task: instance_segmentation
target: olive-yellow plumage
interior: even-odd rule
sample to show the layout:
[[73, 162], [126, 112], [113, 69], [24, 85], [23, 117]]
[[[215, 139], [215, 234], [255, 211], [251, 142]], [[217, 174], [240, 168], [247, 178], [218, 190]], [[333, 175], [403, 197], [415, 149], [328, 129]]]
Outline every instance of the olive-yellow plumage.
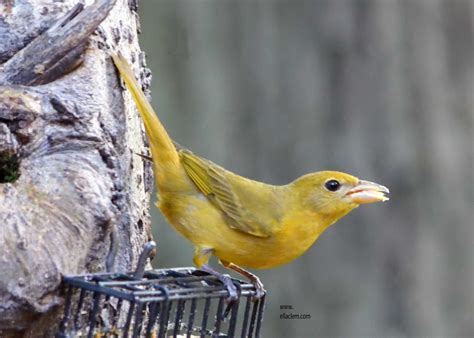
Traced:
[[361, 204], [386, 200], [387, 189], [377, 184], [361, 180], [348, 174], [332, 171], [323, 171], [305, 175], [286, 185], [276, 186], [254, 181], [237, 175], [176, 145], [168, 135], [142, 91], [126, 61], [120, 56], [113, 56], [114, 61], [130, 91], [142, 117], [150, 144], [156, 183], [159, 193], [159, 201], [157, 205], [175, 229], [194, 244], [196, 248], [194, 262], [199, 267], [205, 265], [212, 254], [216, 256], [227, 266], [239, 265], [252, 268], [269, 268], [288, 263], [304, 253], [316, 240], [323, 231], [329, 226]]

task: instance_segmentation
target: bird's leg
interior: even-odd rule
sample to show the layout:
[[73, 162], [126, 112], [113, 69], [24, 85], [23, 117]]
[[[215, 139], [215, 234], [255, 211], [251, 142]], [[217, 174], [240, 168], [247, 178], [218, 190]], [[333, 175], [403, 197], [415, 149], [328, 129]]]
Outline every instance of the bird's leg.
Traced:
[[249, 279], [250, 282], [254, 285], [256, 289], [256, 293], [255, 298], [258, 299], [262, 298], [266, 293], [266, 291], [263, 284], [260, 280], [259, 277], [248, 271], [237, 265], [233, 263], [221, 260], [220, 261], [223, 266], [236, 272]]
[[237, 289], [229, 275], [223, 274], [211, 268], [210, 266], [206, 265], [202, 265], [201, 270], [202, 270], [218, 278], [225, 286], [228, 292], [229, 296], [229, 301], [233, 302], [238, 299], [238, 294]]
[[195, 252], [194, 261], [195, 265], [200, 269], [216, 277], [223, 283], [227, 290], [229, 295], [229, 301], [233, 302], [238, 299], [238, 294], [237, 289], [229, 275], [223, 274], [213, 269], [207, 264], [209, 260], [213, 253], [213, 249], [207, 248], [197, 247]]

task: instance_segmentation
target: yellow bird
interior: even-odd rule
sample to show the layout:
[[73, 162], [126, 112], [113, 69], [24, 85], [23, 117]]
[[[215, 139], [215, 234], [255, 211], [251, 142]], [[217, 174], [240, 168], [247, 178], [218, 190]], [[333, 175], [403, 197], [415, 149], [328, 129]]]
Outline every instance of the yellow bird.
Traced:
[[174, 143], [161, 123], [143, 92], [126, 60], [120, 55], [114, 55], [113, 60], [132, 95], [143, 120], [150, 145], [156, 184], [159, 192], [159, 200], [157, 205], [172, 226], [195, 245], [194, 265], [218, 277], [226, 286], [231, 299], [237, 298], [237, 291], [229, 276], [221, 274], [206, 264], [212, 255], [217, 256], [223, 265], [249, 278], [256, 286], [258, 298], [264, 294], [263, 286], [258, 277], [241, 267], [261, 269], [275, 267], [292, 261], [307, 251], [325, 229], [361, 204], [388, 200], [385, 194], [390, 191], [384, 186], [363, 180], [342, 172], [324, 171], [307, 174], [286, 185], [278, 186], [262, 183], [239, 176], [206, 159], [198, 156]]

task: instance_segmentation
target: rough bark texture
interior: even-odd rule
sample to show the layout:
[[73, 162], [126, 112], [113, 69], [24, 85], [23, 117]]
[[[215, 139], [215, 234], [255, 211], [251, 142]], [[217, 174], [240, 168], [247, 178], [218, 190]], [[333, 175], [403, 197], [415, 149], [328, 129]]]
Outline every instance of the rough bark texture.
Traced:
[[[0, 183], [0, 336], [22, 332], [34, 336], [43, 334], [52, 327], [51, 309], [62, 302], [57, 292], [62, 275], [105, 270], [108, 261], [108, 268], [117, 271], [132, 270], [142, 246], [150, 237], [148, 206], [151, 172], [133, 152], [143, 152], [144, 141], [139, 119], [130, 100], [124, 101], [116, 72], [109, 58], [110, 49], [119, 49], [133, 61], [143, 60], [137, 41], [137, 15], [127, 1], [89, 1], [84, 8], [75, 1], [44, 1], [26, 0], [0, 2], [0, 124], [0, 164], [10, 161], [19, 164], [19, 179], [9, 177], [9, 183]], [[110, 260], [115, 247], [117, 251], [115, 261]]]

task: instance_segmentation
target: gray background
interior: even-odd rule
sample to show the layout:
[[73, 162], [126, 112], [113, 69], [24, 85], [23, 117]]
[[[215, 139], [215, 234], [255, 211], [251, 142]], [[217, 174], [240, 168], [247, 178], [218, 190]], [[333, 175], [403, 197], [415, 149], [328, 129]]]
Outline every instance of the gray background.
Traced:
[[[140, 1], [142, 28], [141, 43], [154, 76], [152, 89], [154, 106], [174, 139], [198, 153], [241, 175], [276, 184], [286, 183], [304, 173], [326, 169], [340, 170], [387, 185], [393, 191], [389, 203], [363, 206], [330, 228], [304, 256], [285, 267], [258, 272], [270, 293], [263, 330], [265, 337], [474, 337], [473, 115], [474, 99], [474, 2], [469, 0], [419, 0], [235, 1], [224, 0]], [[192, 262], [192, 246], [175, 233], [154, 207], [155, 236], [158, 242], [157, 266], [189, 266]], [[280, 320], [280, 304], [292, 304], [294, 313], [310, 313], [310, 320]]]

